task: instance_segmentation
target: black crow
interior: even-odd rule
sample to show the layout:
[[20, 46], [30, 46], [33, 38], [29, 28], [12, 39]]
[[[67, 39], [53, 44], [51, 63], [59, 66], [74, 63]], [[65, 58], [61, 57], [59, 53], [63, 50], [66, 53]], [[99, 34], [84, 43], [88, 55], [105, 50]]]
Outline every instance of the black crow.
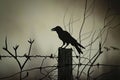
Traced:
[[56, 27], [51, 29], [52, 31], [56, 31], [58, 35], [58, 37], [62, 40], [63, 44], [61, 47], [63, 47], [65, 44], [66, 42], [66, 46], [63, 48], [65, 48], [70, 44], [76, 48], [79, 54], [82, 53], [83, 54], [83, 52], [82, 52], [80, 47], [84, 48], [85, 50], [85, 47], [84, 47], [80, 44], [77, 42], [78, 41], [74, 39], [68, 32], [63, 30], [60, 26], [56, 26]]

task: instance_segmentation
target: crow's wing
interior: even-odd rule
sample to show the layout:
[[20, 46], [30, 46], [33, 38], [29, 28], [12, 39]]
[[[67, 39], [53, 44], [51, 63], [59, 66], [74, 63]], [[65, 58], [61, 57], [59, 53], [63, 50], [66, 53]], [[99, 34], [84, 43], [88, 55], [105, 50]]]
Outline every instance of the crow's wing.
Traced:
[[70, 44], [74, 46], [77, 45], [85, 49], [85, 47], [84, 47], [80, 44], [78, 43], [76, 39], [75, 39], [66, 31], [65, 30], [63, 34], [66, 36], [64, 36], [65, 38], [65, 42], [70, 43], [72, 43]]
[[76, 43], [77, 42], [67, 31], [63, 31], [63, 33], [64, 41], [68, 43]]

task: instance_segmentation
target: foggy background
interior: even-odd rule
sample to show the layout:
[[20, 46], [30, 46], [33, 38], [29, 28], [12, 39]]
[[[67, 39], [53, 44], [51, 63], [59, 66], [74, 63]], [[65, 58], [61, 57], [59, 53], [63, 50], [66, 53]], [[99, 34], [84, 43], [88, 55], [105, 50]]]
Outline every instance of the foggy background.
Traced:
[[[63, 29], [68, 31], [71, 32], [72, 36], [79, 41], [79, 36], [80, 26], [82, 25], [84, 10], [85, 0], [0, 0], [0, 55], [8, 55], [8, 53], [3, 50], [5, 37], [7, 36], [8, 38], [8, 42], [9, 50], [13, 52], [14, 52], [12, 48], [14, 45], [19, 44], [20, 46], [18, 50], [18, 55], [23, 55], [28, 52], [28, 48], [29, 44], [28, 44], [27, 40], [31, 39], [30, 38], [35, 40], [35, 43], [33, 44], [32, 51], [31, 55], [49, 55], [52, 53], [56, 55], [57, 55], [57, 51], [58, 49], [62, 44], [62, 43], [59, 39], [56, 33], [51, 31], [51, 27], [52, 28], [58, 25], [62, 27]], [[119, 23], [120, 18], [119, 13], [120, 15], [120, 4], [119, 0], [95, 0], [94, 8], [93, 12], [91, 8], [89, 12], [91, 12], [92, 11], [86, 20], [82, 33], [83, 34], [87, 33], [88, 34], [82, 36], [82, 40], [83, 39], [92, 31], [96, 31], [95, 37], [103, 27], [104, 25], [104, 19], [106, 11], [108, 6], [108, 2], [110, 2], [109, 6], [111, 10], [110, 10], [109, 14], [117, 14], [114, 21], [110, 22], [113, 24], [110, 26], [114, 26], [114, 25]], [[14, 59], [10, 58], [11, 59], [4, 59], [4, 57], [0, 63], [0, 77], [7, 76], [18, 71], [19, 70]], [[120, 27], [116, 27], [115, 29], [111, 29], [108, 34], [105, 44], [106, 47], [114, 46], [120, 48], [120, 42], [119, 44], [120, 38]], [[109, 52], [105, 52], [101, 57], [99, 62], [114, 64], [119, 64], [120, 58], [119, 60], [120, 54], [120, 52], [113, 50]], [[41, 61], [39, 58], [38, 58], [30, 60], [25, 67], [25, 69], [40, 65]], [[81, 44], [85, 46], [88, 44], [91, 39], [92, 38], [88, 38], [88, 39], [82, 41]], [[49, 60], [43, 65], [50, 65], [56, 63], [54, 60]], [[70, 19], [76, 22], [73, 22], [71, 31], [69, 31], [69, 26]], [[94, 44], [93, 48], [96, 49], [98, 48], [98, 44], [99, 40]], [[102, 40], [104, 40], [105, 36], [108, 33], [105, 31], [102, 36]], [[29, 77], [33, 78], [40, 75], [35, 74]], [[90, 7], [90, 5], [93, 0], [88, 0], [88, 4]], [[24, 61], [24, 59], [20, 59], [22, 64], [22, 61]], [[107, 69], [106, 67], [103, 71]], [[109, 21], [111, 18], [107, 20]], [[92, 51], [93, 53], [96, 51]], [[68, 46], [71, 47], [71, 46], [72, 45]]]

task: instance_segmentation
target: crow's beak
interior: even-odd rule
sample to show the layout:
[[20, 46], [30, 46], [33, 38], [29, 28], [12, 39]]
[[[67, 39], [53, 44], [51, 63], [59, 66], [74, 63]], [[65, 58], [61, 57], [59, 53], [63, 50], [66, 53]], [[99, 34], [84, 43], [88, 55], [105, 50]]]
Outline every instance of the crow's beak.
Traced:
[[51, 31], [55, 31], [55, 28], [52, 28]]

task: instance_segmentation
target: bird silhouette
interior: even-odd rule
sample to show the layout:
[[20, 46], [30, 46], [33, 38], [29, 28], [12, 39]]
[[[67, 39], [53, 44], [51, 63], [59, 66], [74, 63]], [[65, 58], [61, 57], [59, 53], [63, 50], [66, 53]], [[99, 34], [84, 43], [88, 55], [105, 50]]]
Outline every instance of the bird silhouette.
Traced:
[[63, 30], [60, 26], [56, 26], [56, 27], [51, 29], [52, 31], [56, 31], [58, 35], [58, 37], [62, 40], [63, 44], [61, 47], [62, 48], [65, 44], [67, 45], [63, 48], [65, 48], [70, 44], [75, 47], [79, 54], [82, 53], [83, 54], [83, 52], [81, 50], [81, 48], [85, 49], [85, 47], [84, 47], [80, 44], [77, 42], [78, 41], [74, 39], [67, 31]]

